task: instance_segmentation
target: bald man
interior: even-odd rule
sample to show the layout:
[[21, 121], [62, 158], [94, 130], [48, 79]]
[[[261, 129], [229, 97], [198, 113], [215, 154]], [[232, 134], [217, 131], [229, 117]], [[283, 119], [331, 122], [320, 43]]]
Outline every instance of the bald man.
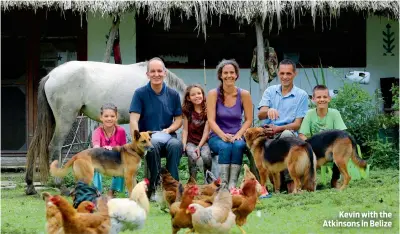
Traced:
[[146, 158], [148, 167], [150, 171], [150, 184], [147, 195], [150, 199], [155, 192], [156, 186], [159, 182], [159, 173], [161, 169], [161, 155], [165, 155], [167, 160], [166, 165], [167, 169], [176, 180], [179, 180], [178, 168], [183, 150], [182, 142], [178, 140], [175, 131], [182, 126], [182, 111], [180, 99], [178, 92], [166, 86], [164, 79], [166, 75], [166, 69], [163, 61], [159, 58], [153, 58], [148, 62], [147, 73], [149, 80], [148, 84], [137, 89], [133, 96], [130, 108], [130, 124], [131, 136], [134, 130], [145, 131], [155, 131], [160, 133], [153, 134], [151, 142], [153, 146], [147, 153]]

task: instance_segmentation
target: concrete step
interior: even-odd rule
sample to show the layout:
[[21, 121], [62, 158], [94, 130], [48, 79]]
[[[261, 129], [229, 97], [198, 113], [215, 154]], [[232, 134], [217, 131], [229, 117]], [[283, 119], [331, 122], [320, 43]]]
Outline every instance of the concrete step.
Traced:
[[1, 189], [14, 189], [16, 188], [16, 184], [12, 181], [1, 181]]

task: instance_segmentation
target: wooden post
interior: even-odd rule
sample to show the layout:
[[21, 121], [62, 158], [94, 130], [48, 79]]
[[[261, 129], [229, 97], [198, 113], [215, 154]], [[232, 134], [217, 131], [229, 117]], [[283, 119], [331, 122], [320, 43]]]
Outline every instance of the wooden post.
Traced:
[[104, 57], [103, 62], [108, 63], [109, 63], [110, 58], [111, 54], [111, 52], [113, 48], [114, 41], [119, 27], [120, 21], [120, 20], [119, 16], [115, 16], [111, 30], [109, 36], [107, 43], [106, 49]]
[[27, 41], [28, 54], [27, 69], [27, 85], [26, 89], [27, 91], [26, 95], [27, 105], [27, 145], [29, 146], [33, 137], [36, 124], [36, 99], [37, 97], [35, 89], [35, 83], [36, 85], [41, 77], [38, 77], [40, 54], [40, 25], [41, 15], [39, 12], [38, 14], [30, 13], [29, 16], [30, 23], [28, 40]]
[[256, 35], [257, 45], [257, 73], [259, 80], [259, 87], [260, 95], [262, 95], [267, 86], [267, 83], [265, 75], [266, 74], [265, 65], [265, 59], [264, 52], [265, 54], [263, 35], [263, 23], [259, 17], [255, 22]]

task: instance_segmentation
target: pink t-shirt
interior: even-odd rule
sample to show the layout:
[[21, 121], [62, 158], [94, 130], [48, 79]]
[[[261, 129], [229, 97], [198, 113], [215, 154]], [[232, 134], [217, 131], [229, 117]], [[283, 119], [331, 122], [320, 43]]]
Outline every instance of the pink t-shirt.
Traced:
[[120, 127], [121, 126], [116, 126], [116, 129], [114, 134], [109, 138], [108, 139], [105, 135], [102, 127], [98, 127], [98, 128], [94, 130], [92, 137], [92, 142], [93, 146], [97, 145], [101, 147], [106, 146], [121, 146], [125, 144], [126, 144], [126, 134], [124, 128]]

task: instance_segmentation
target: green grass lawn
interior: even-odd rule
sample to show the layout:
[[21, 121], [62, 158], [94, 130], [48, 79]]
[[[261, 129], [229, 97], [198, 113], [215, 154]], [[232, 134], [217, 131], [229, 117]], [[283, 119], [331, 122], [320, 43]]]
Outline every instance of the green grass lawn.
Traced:
[[[399, 233], [399, 170], [382, 170], [376, 171], [372, 170], [368, 179], [350, 182], [350, 186], [344, 191], [338, 191], [334, 189], [329, 189], [324, 185], [319, 184], [317, 192], [294, 195], [280, 194], [273, 194], [272, 198], [262, 200], [261, 204], [257, 205], [256, 209], [248, 218], [247, 223], [243, 228], [248, 234], [257, 233]], [[19, 185], [15, 190], [1, 190], [1, 233], [44, 233], [45, 217], [45, 205], [39, 195], [31, 196], [25, 196], [23, 187]], [[324, 221], [360, 222], [363, 220], [369, 222], [370, 218], [339, 218], [339, 212], [364, 212], [371, 211], [380, 212], [384, 211], [392, 214], [392, 218], [378, 218], [372, 219], [377, 221], [381, 220], [392, 223], [392, 228], [352, 227], [323, 227]], [[171, 233], [170, 215], [159, 210], [157, 203], [151, 203], [151, 210], [144, 229], [136, 233]], [[23, 183], [23, 174], [19, 174], [12, 180], [19, 183]], [[10, 180], [10, 175], [4, 172], [1, 176], [2, 180]], [[230, 232], [238, 234], [242, 232], [236, 227]], [[182, 230], [178, 233], [183, 233], [187, 230]], [[54, 194], [54, 191], [49, 191]]]

